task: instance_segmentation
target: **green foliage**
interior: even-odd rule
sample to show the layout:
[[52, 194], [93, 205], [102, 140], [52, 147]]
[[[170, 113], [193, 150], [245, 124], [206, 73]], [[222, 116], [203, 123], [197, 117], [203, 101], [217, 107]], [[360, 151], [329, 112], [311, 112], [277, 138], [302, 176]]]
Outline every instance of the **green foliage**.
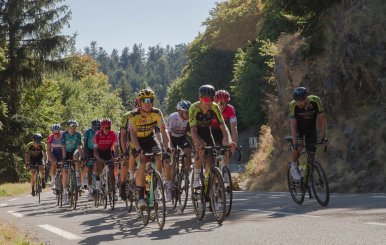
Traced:
[[232, 82], [231, 90], [234, 95], [236, 102], [238, 115], [242, 126], [258, 126], [265, 122], [264, 104], [265, 94], [267, 92], [271, 89], [267, 81], [267, 79], [272, 71], [273, 65], [273, 56], [275, 52], [274, 44], [268, 41], [257, 40], [249, 47], [245, 51], [241, 50], [237, 53], [234, 66], [234, 79]]
[[6, 68], [0, 72], [0, 84], [2, 88], [1, 95], [5, 100], [9, 106], [11, 115], [17, 114], [19, 109], [19, 95], [24, 86], [34, 86], [39, 85], [42, 81], [42, 74], [45, 69], [62, 69], [63, 64], [59, 58], [61, 55], [72, 42], [71, 38], [60, 34], [62, 27], [67, 25], [70, 18], [70, 13], [66, 5], [57, 5], [61, 0], [30, 1], [22, 0], [2, 0], [0, 11], [0, 36], [3, 37], [1, 41], [7, 49], [8, 62]]
[[92, 57], [99, 63], [101, 71], [108, 76], [109, 83], [117, 90], [125, 108], [132, 108], [133, 104], [134, 94], [141, 89], [147, 87], [151, 87], [155, 92], [161, 107], [166, 96], [167, 88], [173, 79], [181, 75], [181, 72], [186, 63], [186, 48], [185, 44], [176, 45], [173, 47], [168, 46], [164, 47], [156, 46], [148, 47], [147, 54], [141, 45], [134, 44], [131, 50], [126, 46], [122, 51], [120, 56], [118, 50], [114, 49], [110, 55], [101, 47], [97, 46], [96, 42], [92, 42], [90, 46], [85, 48], [85, 52]]

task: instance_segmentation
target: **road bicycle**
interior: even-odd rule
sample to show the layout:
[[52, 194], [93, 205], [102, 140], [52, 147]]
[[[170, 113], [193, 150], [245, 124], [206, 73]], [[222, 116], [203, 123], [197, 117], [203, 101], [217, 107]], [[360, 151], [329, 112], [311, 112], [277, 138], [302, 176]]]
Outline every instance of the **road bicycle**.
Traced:
[[[201, 168], [200, 173], [201, 187], [195, 188], [191, 184], [191, 190], [192, 194], [191, 197], [193, 204], [194, 211], [198, 220], [202, 220], [205, 214], [206, 204], [206, 200], [210, 201], [210, 208], [213, 214], [216, 221], [220, 224], [223, 222], [226, 215], [226, 197], [223, 179], [220, 169], [216, 166], [215, 162], [216, 156], [216, 146], [208, 146], [201, 149], [205, 150]], [[204, 167], [206, 163], [206, 159], [210, 156], [210, 164], [209, 171], [204, 173]], [[192, 174], [192, 184], [194, 180], [194, 174]]]
[[[328, 181], [325, 173], [320, 163], [315, 160], [315, 153], [310, 151], [305, 147], [306, 150], [301, 150], [301, 154], [307, 153], [307, 163], [298, 165], [297, 169], [301, 178], [300, 180], [295, 180], [292, 176], [290, 170], [292, 162], [288, 163], [287, 178], [288, 188], [291, 195], [293, 199], [296, 203], [300, 205], [303, 203], [306, 191], [307, 189], [311, 198], [313, 193], [317, 201], [321, 206], [326, 207], [328, 204], [330, 195]], [[284, 138], [289, 144], [289, 149], [293, 152], [294, 148], [291, 135]], [[324, 152], [327, 150], [327, 145], [325, 145]], [[317, 143], [320, 144], [325, 144], [323, 143]]]

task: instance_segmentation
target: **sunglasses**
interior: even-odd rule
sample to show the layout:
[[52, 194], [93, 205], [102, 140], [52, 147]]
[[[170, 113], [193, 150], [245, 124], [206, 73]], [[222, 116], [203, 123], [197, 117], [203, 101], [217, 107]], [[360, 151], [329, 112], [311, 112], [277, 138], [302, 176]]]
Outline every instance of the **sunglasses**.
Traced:
[[206, 103], [213, 102], [213, 98], [207, 97], [202, 97], [200, 98], [201, 102]]
[[144, 103], [153, 103], [154, 99], [152, 98], [143, 98], [140, 100]]
[[111, 127], [104, 127], [101, 129], [111, 130]]

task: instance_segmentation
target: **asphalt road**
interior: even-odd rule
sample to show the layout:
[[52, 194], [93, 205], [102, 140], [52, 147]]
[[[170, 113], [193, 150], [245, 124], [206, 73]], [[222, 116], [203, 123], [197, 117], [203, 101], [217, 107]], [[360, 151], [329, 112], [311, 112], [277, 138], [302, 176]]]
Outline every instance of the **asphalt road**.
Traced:
[[325, 208], [320, 207], [314, 199], [307, 199], [302, 206], [296, 205], [287, 192], [242, 192], [235, 192], [233, 209], [231, 214], [221, 226], [216, 223], [211, 213], [207, 212], [203, 221], [197, 221], [194, 215], [191, 203], [188, 203], [187, 210], [183, 213], [176, 212], [168, 214], [164, 230], [159, 230], [155, 223], [149, 223], [148, 227], [143, 227], [142, 222], [136, 218], [134, 212], [127, 214], [123, 201], [119, 201], [114, 211], [94, 207], [92, 202], [87, 202], [83, 196], [80, 200], [79, 208], [75, 211], [65, 207], [61, 208], [56, 206], [54, 195], [50, 192], [43, 193], [42, 204], [38, 205], [36, 197], [24, 196], [0, 199], [0, 218], [16, 225], [23, 231], [28, 233], [30, 237], [35, 238], [46, 244], [148, 244], [156, 242], [160, 244], [221, 244], [386, 244], [386, 195], [378, 193], [360, 194], [332, 194], [329, 206]]

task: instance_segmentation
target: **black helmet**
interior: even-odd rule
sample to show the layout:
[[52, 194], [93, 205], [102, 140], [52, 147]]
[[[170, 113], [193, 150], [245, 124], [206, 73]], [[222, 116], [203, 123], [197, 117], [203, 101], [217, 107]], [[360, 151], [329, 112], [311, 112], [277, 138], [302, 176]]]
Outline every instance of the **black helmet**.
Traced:
[[308, 94], [308, 92], [306, 88], [304, 87], [297, 87], [299, 88], [295, 88], [293, 94], [293, 99], [296, 101], [301, 101], [307, 98]]
[[91, 122], [92, 128], [95, 129], [100, 129], [100, 120], [98, 119], [93, 119]]
[[215, 95], [215, 88], [211, 85], [203, 85], [199, 88], [198, 92], [200, 97], [209, 97], [213, 98]]
[[73, 127], [77, 127], [78, 125], [77, 121], [76, 121], [72, 119], [71, 119], [67, 121], [67, 126]]
[[34, 141], [40, 143], [42, 139], [42, 135], [39, 133], [34, 133], [32, 138], [33, 138]]

